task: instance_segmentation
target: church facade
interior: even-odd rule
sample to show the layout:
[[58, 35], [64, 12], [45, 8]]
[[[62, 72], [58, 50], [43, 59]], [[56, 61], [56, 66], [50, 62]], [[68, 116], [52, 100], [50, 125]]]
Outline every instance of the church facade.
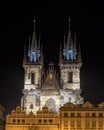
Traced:
[[64, 46], [62, 49], [60, 46], [60, 51], [59, 66], [60, 74], [58, 75], [55, 70], [54, 66], [55, 65], [51, 63], [49, 64], [49, 68], [45, 74], [44, 70], [43, 64], [44, 62], [41, 46], [40, 43], [40, 39], [37, 40], [36, 36], [35, 27], [35, 19], [34, 22], [34, 28], [32, 40], [33, 41], [29, 40], [29, 44], [28, 51], [24, 53], [24, 58], [23, 65], [25, 72], [24, 84], [23, 95], [21, 102], [21, 107], [25, 110], [27, 114], [32, 111], [34, 114], [39, 108], [41, 109], [45, 104], [56, 113], [60, 113], [59, 112], [60, 107], [64, 105], [65, 103], [70, 102], [74, 104], [79, 105], [83, 103], [83, 99], [80, 94], [81, 93], [80, 84], [80, 67], [82, 66], [81, 59], [80, 49], [81, 48], [77, 49], [76, 37], [75, 35], [74, 40], [71, 35], [71, 30], [70, 28], [71, 24], [71, 20], [69, 16], [69, 30], [67, 36], [68, 37], [64, 37]]
[[81, 58], [80, 46], [77, 44], [76, 37], [72, 38], [70, 26], [71, 26], [71, 20], [69, 16], [69, 30], [67, 34], [64, 38], [63, 48], [60, 45], [59, 64], [58, 62], [59, 68], [59, 75], [56, 71], [53, 63], [50, 63], [48, 69], [45, 73], [44, 68], [44, 61], [41, 44], [40, 43], [40, 39], [37, 40], [36, 36], [35, 27], [35, 19], [34, 22], [34, 29], [32, 38], [32, 42], [29, 37], [29, 45], [27, 51], [24, 51], [24, 58], [23, 62], [24, 72], [24, 89], [22, 90], [23, 94], [22, 98], [21, 99], [21, 105], [12, 110], [11, 113], [6, 116], [6, 124], [5, 129], [8, 130], [64, 130], [104, 130], [104, 104], [103, 102], [95, 106], [89, 102], [84, 102], [84, 100], [82, 96], [81, 97], [80, 78], [80, 69], [82, 65]]

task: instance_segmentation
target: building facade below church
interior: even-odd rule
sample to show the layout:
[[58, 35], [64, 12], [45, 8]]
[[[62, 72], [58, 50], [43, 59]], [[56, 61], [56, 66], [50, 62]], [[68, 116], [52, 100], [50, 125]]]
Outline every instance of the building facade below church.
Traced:
[[101, 103], [96, 106], [95, 106], [89, 102], [86, 102], [82, 105], [78, 105], [78, 106], [69, 102], [63, 105], [60, 109], [60, 113], [58, 114], [55, 113], [51, 110], [45, 105], [43, 108], [38, 110], [35, 115], [32, 111], [28, 114], [27, 115], [25, 110], [24, 110], [19, 106], [17, 106], [12, 112], [11, 110], [11, 114], [6, 116], [6, 129], [4, 130], [104, 130], [104, 102]]
[[0, 130], [4, 130], [4, 126], [3, 119], [3, 114], [5, 110], [3, 106], [1, 104], [0, 107]]

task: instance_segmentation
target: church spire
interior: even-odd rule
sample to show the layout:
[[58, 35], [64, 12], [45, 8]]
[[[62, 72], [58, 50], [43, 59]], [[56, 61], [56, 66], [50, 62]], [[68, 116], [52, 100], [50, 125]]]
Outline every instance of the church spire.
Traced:
[[34, 18], [34, 25], [33, 34], [31, 46], [30, 45], [30, 36], [29, 39], [29, 47], [28, 52], [29, 62], [36, 63], [40, 60], [41, 53], [40, 55], [41, 52], [40, 51], [40, 40], [39, 38], [39, 43], [37, 48], [37, 43], [36, 32], [36, 28], [35, 30], [36, 24], [35, 26], [36, 22], [35, 17]]
[[39, 34], [38, 46], [38, 50], [40, 50], [40, 36]]
[[76, 60], [75, 55], [76, 57], [76, 50], [74, 53], [74, 47], [72, 38], [71, 33], [71, 19], [69, 15], [69, 30], [67, 36], [67, 41], [65, 46], [65, 35], [64, 38], [64, 47], [63, 52], [64, 60], [67, 61], [75, 61]]
[[34, 28], [32, 41], [31, 49], [33, 50], [37, 50], [37, 42], [35, 29], [35, 25], [36, 21], [34, 16]]
[[72, 41], [71, 32], [71, 19], [69, 15], [69, 29], [67, 39], [67, 48], [70, 49], [71, 49], [72, 45]]

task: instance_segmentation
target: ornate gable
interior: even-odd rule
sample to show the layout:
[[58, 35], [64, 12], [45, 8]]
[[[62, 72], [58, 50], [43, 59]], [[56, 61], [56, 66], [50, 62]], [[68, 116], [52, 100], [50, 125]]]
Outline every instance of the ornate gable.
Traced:
[[93, 104], [88, 101], [86, 102], [81, 106], [84, 108], [94, 108]]
[[63, 105], [65, 106], [61, 107], [61, 111], [62, 110], [66, 109], [65, 110], [67, 109], [68, 110], [76, 107], [75, 106], [73, 103], [69, 102], [65, 104]]

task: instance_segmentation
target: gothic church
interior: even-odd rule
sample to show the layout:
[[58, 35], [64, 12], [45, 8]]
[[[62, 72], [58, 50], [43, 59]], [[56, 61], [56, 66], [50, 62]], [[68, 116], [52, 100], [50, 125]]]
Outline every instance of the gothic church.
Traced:
[[47, 105], [49, 109], [52, 109], [55, 113], [59, 113], [59, 111], [60, 107], [64, 105], [65, 103], [70, 102], [77, 105], [83, 104], [83, 97], [81, 97], [80, 80], [80, 67], [82, 66], [80, 50], [80, 45], [77, 49], [76, 36], [72, 38], [70, 26], [71, 26], [71, 20], [69, 16], [69, 28], [67, 36], [64, 37], [64, 44], [62, 49], [60, 44], [60, 57], [58, 65], [59, 63], [60, 76], [58, 76], [54, 67], [54, 64], [50, 63], [49, 66], [49, 70], [48, 68], [47, 73], [44, 72], [43, 65], [44, 62], [43, 55], [41, 47], [40, 39], [37, 40], [36, 35], [35, 28], [36, 28], [35, 24], [36, 22], [34, 18], [34, 29], [32, 38], [32, 42], [29, 37], [29, 41], [28, 52], [25, 51], [24, 56], [23, 64], [25, 76], [24, 77], [24, 89], [22, 90], [23, 94], [23, 96], [21, 100], [21, 107], [25, 110], [27, 114], [32, 111], [35, 114], [37, 110], [42, 108], [45, 104]]

